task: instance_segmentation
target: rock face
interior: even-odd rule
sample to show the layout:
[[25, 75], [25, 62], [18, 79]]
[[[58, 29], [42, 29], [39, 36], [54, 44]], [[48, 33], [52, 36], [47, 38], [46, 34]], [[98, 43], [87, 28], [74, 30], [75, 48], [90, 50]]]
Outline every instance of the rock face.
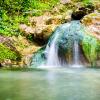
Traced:
[[80, 20], [81, 19], [86, 15], [90, 13], [94, 12], [95, 7], [94, 6], [93, 4], [89, 4], [87, 5], [82, 7], [82, 5], [80, 8], [80, 5], [77, 9], [73, 11], [72, 16], [71, 14], [72, 19], [76, 20]]
[[[50, 41], [53, 41], [55, 36], [58, 34], [60, 34], [57, 36], [59, 36], [56, 40], [56, 45], [58, 49], [58, 54], [60, 54], [60, 56], [65, 55], [67, 51], [66, 59], [67, 57], [67, 61], [71, 62], [72, 58], [70, 57], [74, 57], [72, 55], [73, 48], [73, 44], [75, 40], [76, 42], [76, 39], [81, 46], [81, 58], [80, 62], [81, 61], [83, 65], [88, 66], [100, 66], [100, 39], [93, 34], [99, 34], [98, 37], [100, 34], [99, 29], [100, 27], [98, 26], [99, 24], [99, 19], [100, 21], [99, 17], [100, 18], [98, 13], [96, 14], [90, 13], [92, 14], [87, 15], [83, 18], [81, 22], [85, 25], [83, 25], [79, 22], [81, 21], [71, 21], [70, 23], [64, 24], [58, 27], [51, 36], [48, 43], [47, 42], [47, 47], [51, 47], [49, 46], [53, 43]], [[32, 64], [33, 68], [35, 64], [35, 67], [41, 64], [42, 63], [46, 64], [45, 63], [45, 61], [48, 59], [46, 58], [48, 54], [46, 53], [45, 52], [46, 49], [44, 48], [42, 49], [41, 47], [41, 49], [34, 54], [33, 54], [31, 66]], [[90, 25], [94, 25], [94, 26], [96, 29], [97, 30], [93, 30], [90, 28], [89, 30]], [[88, 21], [87, 20], [90, 20], [91, 19], [90, 23], [88, 25]], [[38, 59], [40, 59], [40, 62], [38, 62]], [[90, 16], [89, 18], [86, 16]], [[96, 23], [98, 25], [95, 25]], [[85, 22], [86, 21], [86, 24]]]
[[14, 41], [15, 46], [17, 50], [20, 54], [22, 58], [21, 59], [21, 60], [17, 62], [12, 62], [16, 64], [15, 65], [22, 67], [28, 66], [28, 65], [30, 61], [30, 59], [33, 53], [37, 51], [40, 47], [38, 46], [34, 43], [32, 43], [25, 38], [27, 37], [24, 37], [20, 35], [17, 37], [13, 36], [12, 38]]
[[1, 49], [0, 54], [0, 62], [1, 66], [8, 66], [12, 65], [12, 61], [14, 61], [18, 60], [18, 62], [21, 58], [20, 54], [16, 48], [13, 42], [14, 42], [13, 39], [12, 39], [8, 37], [0, 36], [0, 51]]
[[0, 36], [0, 50], [4, 50], [2, 51], [0, 51], [0, 65], [6, 67], [23, 67], [28, 66], [28, 65], [30, 61], [30, 59], [33, 53], [37, 51], [40, 47], [36, 45], [35, 44], [30, 42], [24, 37], [19, 35], [18, 37], [12, 36], [14, 37], [8, 37]]
[[82, 23], [85, 24], [89, 31], [90, 31], [91, 35], [95, 37], [100, 40], [100, 13], [92, 13], [88, 15], [87, 15], [82, 19]]
[[38, 44], [38, 42], [43, 43], [46, 41], [46, 43], [49, 37], [56, 27], [68, 20], [70, 19], [70, 15], [69, 17], [68, 13], [65, 13], [61, 15], [53, 15], [46, 13], [44, 15], [36, 17], [30, 17], [29, 22], [30, 20], [31, 25], [29, 26], [28, 26], [24, 24], [20, 24], [19, 28], [20, 28], [21, 31], [25, 33], [26, 37], [27, 36], [31, 35], [33, 38], [34, 41], [35, 39]]
[[14, 52], [19, 53], [15, 47], [12, 39], [8, 37], [0, 36], [0, 43], [2, 43], [2, 44], [7, 46], [7, 47], [11, 49], [9, 50], [16, 51]]
[[65, 4], [67, 4], [71, 2], [71, 0], [60, 0], [60, 3]]
[[[88, 15], [87, 15], [82, 19], [82, 23], [86, 26], [86, 30], [89, 31], [86, 33], [90, 36], [85, 38], [87, 39], [83, 41], [85, 42], [83, 43], [84, 47], [84, 53], [85, 51], [86, 55], [89, 55], [87, 57], [90, 62], [94, 60], [97, 62], [95, 62], [99, 67], [100, 65], [100, 48], [99, 50], [100, 46], [100, 13], [99, 13], [95, 12], [97, 13], [92, 13]], [[90, 59], [91, 58], [93, 59]]]

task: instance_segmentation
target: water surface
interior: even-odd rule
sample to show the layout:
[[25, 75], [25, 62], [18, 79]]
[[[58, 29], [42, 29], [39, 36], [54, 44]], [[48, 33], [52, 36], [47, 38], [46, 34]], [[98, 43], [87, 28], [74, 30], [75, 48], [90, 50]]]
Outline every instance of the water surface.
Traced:
[[78, 69], [70, 69], [65, 68], [61, 69], [53, 69], [42, 71], [24, 71], [26, 72], [18, 71], [0, 71], [0, 100], [100, 100], [100, 69], [82, 69], [84, 68]]

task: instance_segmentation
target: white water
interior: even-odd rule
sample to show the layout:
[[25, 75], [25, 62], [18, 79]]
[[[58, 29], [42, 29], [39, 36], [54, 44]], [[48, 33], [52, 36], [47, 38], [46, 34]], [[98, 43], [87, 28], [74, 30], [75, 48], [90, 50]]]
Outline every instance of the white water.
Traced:
[[[62, 62], [59, 60], [58, 53], [58, 49], [56, 43], [58, 42], [56, 41], [59, 35], [57, 34], [53, 40], [50, 46], [51, 47], [47, 46], [45, 52], [47, 52], [47, 61], [45, 65], [38, 66], [41, 68], [52, 68], [59, 67], [63, 66]], [[73, 65], [72, 63], [71, 67], [78, 68], [84, 67], [80, 64], [80, 58], [79, 45], [77, 41], [75, 41], [73, 47]]]
[[[38, 66], [41, 68], [54, 68], [58, 67], [56, 68], [63, 66], [63, 63], [59, 60], [58, 53], [58, 49], [56, 43], [58, 41], [56, 41], [59, 35], [57, 34], [53, 40], [50, 46], [51, 47], [47, 46], [45, 52], [47, 52], [47, 61], [45, 65]], [[75, 41], [73, 47], [73, 64], [70, 66], [74, 68], [79, 68], [83, 67], [80, 63], [80, 56], [79, 45], [77, 41]]]
[[47, 58], [46, 64], [44, 65], [38, 66], [41, 68], [51, 68], [60, 67], [61, 66], [60, 61], [58, 55], [58, 48], [56, 42], [57, 44], [57, 41], [59, 34], [56, 34], [56, 35], [52, 41], [50, 47], [48, 44], [47, 46], [45, 50], [45, 51]]
[[76, 67], [79, 68], [83, 66], [81, 65], [80, 64], [80, 58], [79, 45], [77, 41], [74, 41], [73, 52], [73, 63], [72, 67]]
[[59, 35], [58, 33], [54, 38], [49, 48], [48, 45], [46, 49], [47, 55], [47, 61], [46, 66], [51, 67], [59, 67], [60, 65], [60, 61], [58, 55], [58, 48], [56, 43], [58, 42], [56, 41]]
[[[56, 33], [51, 43], [50, 42], [50, 47], [48, 44], [45, 50], [47, 61], [46, 59], [46, 64], [39, 66], [41, 68], [52, 68], [64, 66], [69, 66], [63, 63], [65, 62], [62, 62], [62, 59], [59, 59], [58, 52], [57, 40], [59, 37], [59, 31], [57, 35]], [[75, 39], [73, 47], [73, 64], [72, 62], [71, 67], [74, 67], [77, 68], [75, 67], [79, 68], [83, 66], [81, 65], [80, 64], [80, 60], [79, 45], [78, 43]], [[70, 27], [70, 26], [69, 22], [66, 26], [67, 27], [63, 27], [63, 28], [67, 29], [66, 28]]]

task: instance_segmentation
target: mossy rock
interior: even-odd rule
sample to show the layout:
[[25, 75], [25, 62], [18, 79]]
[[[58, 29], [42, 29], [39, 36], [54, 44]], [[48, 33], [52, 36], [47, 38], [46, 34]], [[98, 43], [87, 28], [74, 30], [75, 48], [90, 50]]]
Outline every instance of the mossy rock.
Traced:
[[83, 5], [79, 7], [76, 9], [74, 9], [72, 15], [71, 14], [72, 19], [76, 20], [80, 20], [81, 19], [86, 15], [90, 13], [94, 12], [95, 7], [94, 6], [92, 3], [88, 3], [85, 5]]
[[9, 50], [11, 49], [1, 43], [0, 44], [0, 61], [4, 61], [6, 59], [16, 60], [20, 59], [20, 55], [15, 52], [11, 50]]
[[[17, 50], [14, 44], [14, 42], [11, 38], [2, 36], [0, 36], [0, 60], [1, 66], [5, 66], [6, 66], [6, 62], [8, 62], [5, 60], [9, 60], [10, 62], [13, 61], [20, 61], [21, 60], [21, 56], [19, 52]], [[11, 64], [12, 66], [12, 63]], [[4, 65], [2, 65], [2, 64], [3, 64]]]
[[84, 53], [89, 62], [93, 65], [95, 65], [97, 57], [97, 40], [94, 38], [90, 36], [85, 36], [85, 38], [83, 40], [82, 45]]

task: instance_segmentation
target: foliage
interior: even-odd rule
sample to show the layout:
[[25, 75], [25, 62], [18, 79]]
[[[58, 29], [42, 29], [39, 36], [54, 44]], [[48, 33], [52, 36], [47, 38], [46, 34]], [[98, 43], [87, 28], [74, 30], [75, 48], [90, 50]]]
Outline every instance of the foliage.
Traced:
[[96, 39], [93, 37], [88, 35], [84, 37], [82, 44], [83, 46], [82, 45], [84, 53], [87, 58], [92, 65], [94, 66], [96, 62], [95, 62], [97, 58], [98, 50], [97, 52], [98, 48], [98, 44], [97, 39]]
[[0, 61], [7, 59], [9, 59], [16, 60], [18, 56], [14, 51], [12, 51], [7, 47], [0, 43]]
[[7, 11], [7, 13], [11, 14], [9, 15], [18, 14], [22, 14], [24, 12], [29, 11], [34, 9], [45, 10], [52, 8], [59, 0], [1, 0], [0, 3], [0, 5], [1, 9]]
[[100, 53], [100, 40], [96, 42], [98, 43], [97, 46], [97, 51], [99, 55]]
[[16, 35], [18, 36], [19, 34], [23, 34], [19, 32], [19, 24], [22, 23], [29, 24], [28, 20], [28, 16], [37, 16], [42, 14], [44, 10], [49, 10], [59, 1], [57, 0], [0, 0], [0, 34], [3, 35], [9, 36]]
[[15, 16], [11, 17], [13, 16], [8, 16], [6, 11], [1, 11], [0, 14], [1, 15], [0, 18], [1, 18], [0, 21], [0, 35], [4, 35], [8, 36], [17, 35], [17, 36], [22, 33], [19, 32], [19, 24], [22, 23], [28, 23], [27, 19], [28, 20], [29, 19], [23, 16]]

